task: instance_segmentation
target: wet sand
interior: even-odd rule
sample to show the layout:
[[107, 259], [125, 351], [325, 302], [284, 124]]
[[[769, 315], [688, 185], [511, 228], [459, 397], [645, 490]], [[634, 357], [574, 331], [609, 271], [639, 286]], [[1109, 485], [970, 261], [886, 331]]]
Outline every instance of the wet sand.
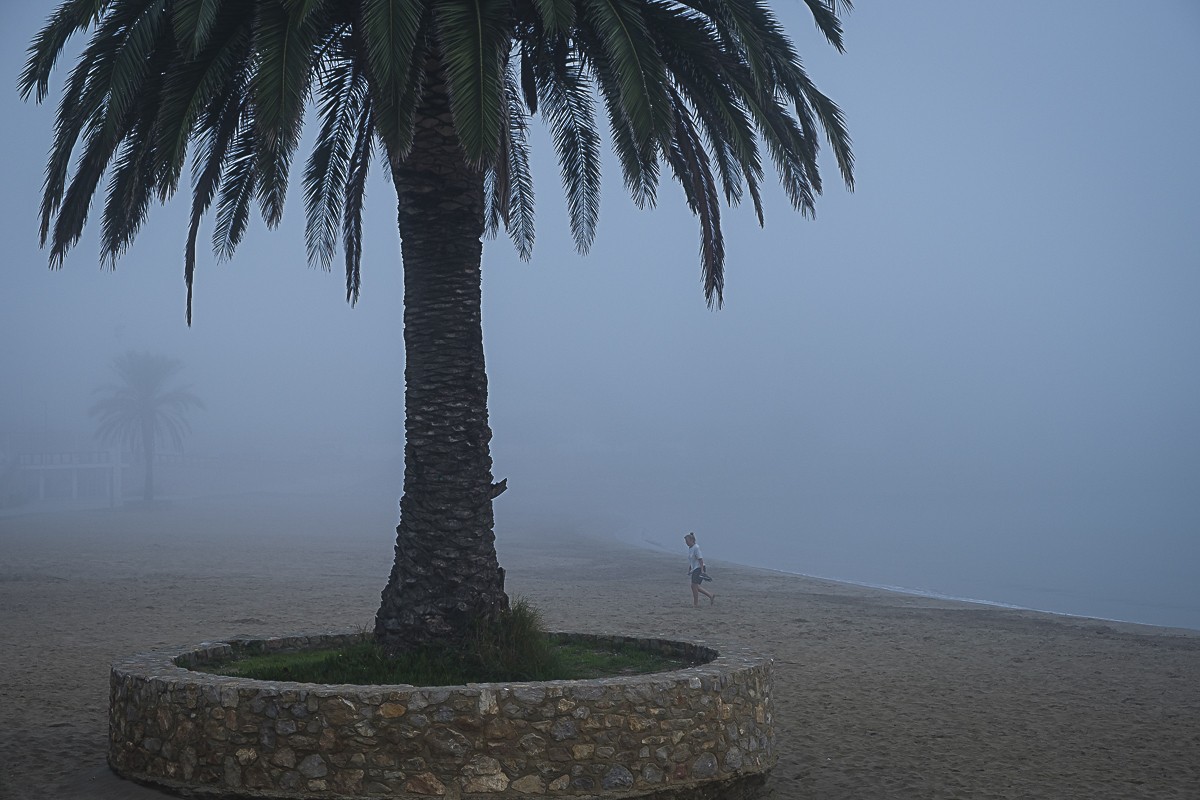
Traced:
[[[764, 795], [772, 800], [894, 798], [1200, 799], [1200, 633], [1065, 617], [920, 598], [717, 562], [710, 563], [716, 604], [692, 609], [683, 553], [666, 553], [501, 524], [498, 547], [511, 595], [530, 598], [554, 629], [742, 641], [775, 657], [775, 705], [779, 760]], [[108, 665], [113, 658], [156, 648], [235, 636], [368, 627], [390, 564], [394, 510], [387, 504], [313, 494], [266, 494], [169, 501], [151, 509], [60, 512], [0, 518], [0, 799], [159, 800], [167, 796], [117, 779], [105, 766]]]

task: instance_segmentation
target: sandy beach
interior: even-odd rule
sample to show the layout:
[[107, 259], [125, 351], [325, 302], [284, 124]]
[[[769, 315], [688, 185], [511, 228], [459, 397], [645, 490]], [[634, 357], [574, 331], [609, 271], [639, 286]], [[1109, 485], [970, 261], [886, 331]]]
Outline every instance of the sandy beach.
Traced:
[[[716, 562], [710, 563], [716, 604], [692, 609], [682, 552], [658, 552], [502, 522], [497, 545], [511, 595], [531, 599], [554, 629], [742, 641], [774, 656], [779, 760], [764, 795], [774, 800], [859, 800], [863, 798], [1113, 798], [1200, 798], [1200, 633], [930, 600]], [[265, 635], [369, 626], [390, 564], [394, 510], [387, 504], [314, 494], [265, 494], [169, 500], [154, 508], [26, 514], [0, 518], [0, 799], [165, 798], [116, 778], [105, 767], [108, 666], [119, 655], [237, 635]]]

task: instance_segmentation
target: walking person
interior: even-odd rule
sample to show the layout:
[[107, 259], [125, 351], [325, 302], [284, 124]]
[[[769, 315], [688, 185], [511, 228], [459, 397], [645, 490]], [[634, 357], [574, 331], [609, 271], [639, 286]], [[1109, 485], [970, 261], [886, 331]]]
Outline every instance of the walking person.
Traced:
[[707, 597], [711, 606], [715, 598], [715, 593], [711, 592], [703, 587], [703, 582], [708, 579], [706, 575], [704, 561], [694, 533], [690, 532], [683, 538], [688, 548], [688, 568], [694, 608], [699, 606], [699, 598], [701, 594]]

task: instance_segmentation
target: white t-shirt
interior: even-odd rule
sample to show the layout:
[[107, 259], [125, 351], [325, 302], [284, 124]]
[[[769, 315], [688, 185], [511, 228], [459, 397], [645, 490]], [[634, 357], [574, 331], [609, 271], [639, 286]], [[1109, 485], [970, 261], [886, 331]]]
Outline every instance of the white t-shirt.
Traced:
[[694, 544], [689, 547], [688, 554], [688, 564], [689, 572], [693, 572], [701, 566], [702, 554], [698, 544]]

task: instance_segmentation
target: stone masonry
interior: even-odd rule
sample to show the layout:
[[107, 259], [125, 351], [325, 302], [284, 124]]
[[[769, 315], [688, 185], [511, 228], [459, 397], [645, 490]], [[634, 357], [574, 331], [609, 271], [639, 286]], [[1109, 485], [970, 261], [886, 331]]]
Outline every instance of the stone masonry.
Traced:
[[139, 655], [115, 662], [111, 672], [109, 763], [118, 775], [193, 797], [280, 798], [444, 798], [448, 800], [498, 800], [508, 798], [742, 797], [761, 781], [774, 762], [770, 659], [736, 648], [713, 648], [661, 639], [591, 636], [596, 642], [630, 642], [698, 662], [699, 666], [668, 672], [593, 680], [478, 684], [447, 687], [328, 685], [257, 681], [193, 671], [187, 667], [254, 652], [332, 647], [360, 639], [363, 634], [323, 634], [211, 643], [180, 650]]

